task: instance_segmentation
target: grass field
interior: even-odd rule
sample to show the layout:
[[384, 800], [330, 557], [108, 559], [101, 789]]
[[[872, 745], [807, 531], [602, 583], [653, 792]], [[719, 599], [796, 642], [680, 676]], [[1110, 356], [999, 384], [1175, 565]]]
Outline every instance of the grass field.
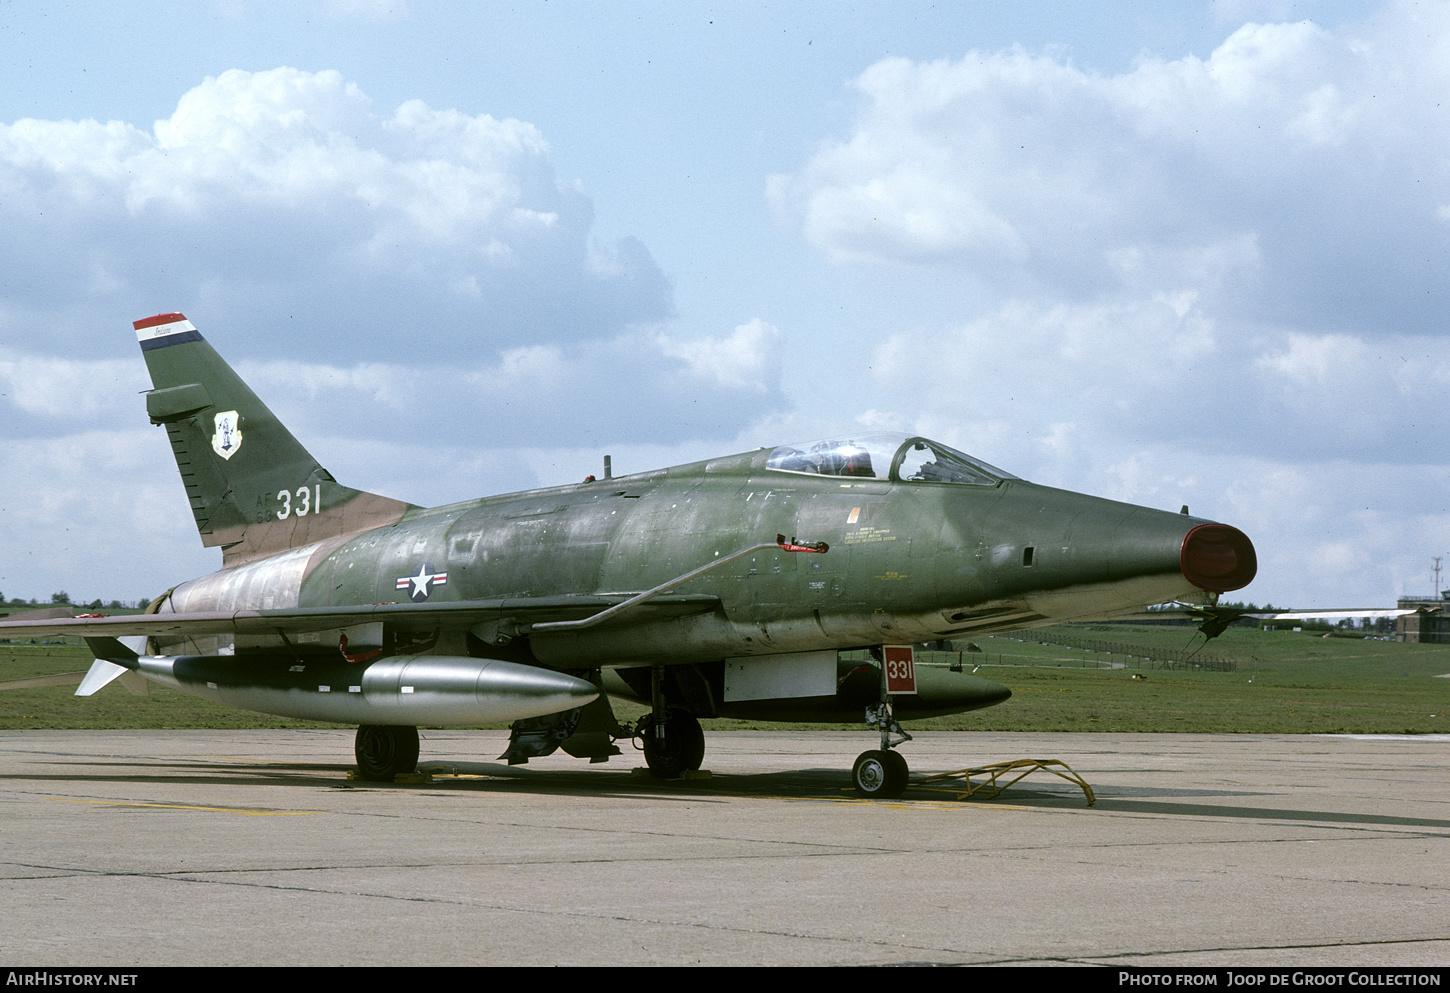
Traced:
[[[996, 708], [956, 716], [908, 723], [906, 727], [937, 730], [1312, 733], [1450, 733], [1450, 647], [1323, 637], [1302, 633], [1233, 628], [1202, 651], [1232, 661], [1232, 671], [1172, 667], [1121, 652], [1088, 651], [1050, 642], [1089, 639], [1156, 650], [1192, 648], [1190, 628], [1103, 624], [1062, 626], [975, 640], [983, 651], [964, 655], [968, 668], [980, 664], [977, 674], [1012, 688], [1014, 697]], [[324, 727], [329, 725], [234, 710], [152, 685], [149, 696], [134, 696], [116, 683], [90, 698], [76, 699], [70, 686], [0, 692], [0, 728], [182, 728]], [[81, 644], [0, 644], [0, 681], [87, 669], [91, 659]], [[780, 728], [792, 725], [722, 720], [704, 722], [707, 728]], [[923, 664], [943, 664], [957, 656], [924, 651], [918, 658]], [[615, 708], [621, 720], [638, 716], [644, 709], [621, 701]]]
[[1071, 625], [976, 640], [986, 658], [977, 674], [1013, 688], [1013, 698], [998, 708], [920, 723], [923, 728], [1039, 731], [1066, 730], [1288, 733], [1450, 733], [1450, 646], [1421, 645], [1233, 628], [1202, 650], [1236, 662], [1233, 672], [1163, 666], [1142, 659], [1040, 643], [1056, 636], [1098, 639], [1162, 649], [1191, 648], [1190, 628], [1125, 625]]

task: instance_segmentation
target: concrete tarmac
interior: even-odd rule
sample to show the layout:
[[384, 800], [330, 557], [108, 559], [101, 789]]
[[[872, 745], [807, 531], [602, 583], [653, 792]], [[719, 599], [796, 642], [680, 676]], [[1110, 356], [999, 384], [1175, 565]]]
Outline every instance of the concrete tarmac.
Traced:
[[423, 766], [444, 765], [454, 774], [410, 786], [350, 783], [352, 731], [0, 731], [0, 965], [679, 965], [1054, 964], [1240, 966], [1450, 965], [1450, 736], [1397, 737], [1108, 734], [923, 733], [902, 749], [917, 774], [1027, 757], [1063, 759], [1094, 787], [1095, 807], [1074, 784], [1038, 773], [990, 801], [913, 786], [899, 802], [860, 802], [847, 787], [851, 760], [875, 741], [870, 732], [715, 732], [707, 738], [709, 780], [664, 783], [631, 774], [635, 752], [596, 766], [560, 754], [511, 769], [492, 760], [506, 744], [504, 732], [425, 731]]

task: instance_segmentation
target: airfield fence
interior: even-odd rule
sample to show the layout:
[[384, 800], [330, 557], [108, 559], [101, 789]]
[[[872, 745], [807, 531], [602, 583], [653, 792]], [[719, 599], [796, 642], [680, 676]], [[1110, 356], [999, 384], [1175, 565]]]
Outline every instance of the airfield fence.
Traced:
[[[1112, 657], [1108, 663], [1119, 662], [1126, 668], [1165, 670], [1187, 670], [1196, 669], [1223, 672], [1235, 672], [1242, 660], [1188, 649], [1175, 649], [1081, 637], [1056, 633], [1044, 634], [1012, 639], [1023, 643], [1037, 642], [1042, 645], [1054, 645]], [[1022, 656], [984, 651], [954, 652], [926, 652], [921, 653], [931, 662], [961, 662], [964, 666], [980, 663], [999, 664], [1023, 664]], [[1083, 657], [1082, 664], [1102, 665], [1098, 661]]]
[[1036, 641], [1044, 645], [1060, 645], [1064, 648], [1074, 648], [1087, 652], [1100, 652], [1104, 655], [1120, 655], [1129, 668], [1144, 668], [1143, 662], [1158, 670], [1171, 670], [1175, 668], [1204, 668], [1215, 673], [1230, 673], [1238, 669], [1238, 659], [1187, 648], [1158, 648], [1151, 645], [1138, 645], [1120, 641], [1104, 641], [1100, 638], [1087, 638], [1055, 632], [1043, 632], [1033, 638], [1025, 638], [1021, 641]]
[[1045, 644], [1054, 644], [1090, 652], [1125, 656], [1129, 659], [1155, 663], [1154, 669], [1184, 669], [1197, 668], [1223, 672], [1237, 671], [1238, 659], [1192, 650], [1155, 647], [1058, 634], [1052, 634], [1036, 639]]

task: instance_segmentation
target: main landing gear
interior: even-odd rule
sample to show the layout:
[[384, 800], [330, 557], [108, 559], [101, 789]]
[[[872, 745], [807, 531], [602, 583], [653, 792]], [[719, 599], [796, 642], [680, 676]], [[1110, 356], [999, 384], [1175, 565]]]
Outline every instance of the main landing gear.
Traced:
[[672, 779], [680, 778], [684, 773], [698, 770], [702, 764], [705, 748], [704, 733], [697, 719], [687, 709], [667, 707], [664, 692], [664, 667], [656, 664], [651, 671], [651, 698], [652, 712], [640, 718], [634, 730], [634, 736], [640, 743], [649, 772], [657, 778]]
[[698, 720], [686, 710], [675, 708], [667, 711], [664, 720], [658, 720], [653, 712], [640, 718], [635, 730], [635, 737], [640, 741], [646, 764], [651, 774], [657, 778], [672, 779], [680, 778], [685, 772], [698, 770], [702, 764], [705, 748], [705, 737]]
[[416, 772], [420, 749], [417, 729], [413, 726], [393, 726], [361, 725], [357, 731], [355, 743], [358, 776], [364, 780], [390, 782], [398, 775]]

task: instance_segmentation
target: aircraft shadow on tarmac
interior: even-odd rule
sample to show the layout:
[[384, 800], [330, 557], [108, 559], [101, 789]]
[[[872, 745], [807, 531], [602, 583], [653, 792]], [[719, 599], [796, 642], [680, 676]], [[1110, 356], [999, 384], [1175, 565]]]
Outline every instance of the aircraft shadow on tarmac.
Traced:
[[[623, 763], [610, 769], [525, 769], [498, 762], [437, 762], [420, 764], [420, 771], [433, 774], [428, 781], [388, 783], [346, 779], [352, 764], [213, 759], [46, 760], [46, 772], [0, 771], [0, 782], [112, 783], [233, 787], [286, 786], [374, 791], [395, 790], [471, 793], [501, 793], [594, 798], [624, 797], [696, 802], [744, 798], [840, 801], [874, 803], [860, 798], [839, 768], [812, 768], [748, 774], [716, 774], [704, 779], [660, 780]], [[1010, 799], [1045, 806], [1082, 805], [1082, 793], [1018, 790]], [[912, 790], [917, 800], [953, 800], [951, 792]], [[67, 767], [75, 772], [55, 771]]]
[[1192, 803], [1182, 803], [1112, 798], [1104, 808], [1127, 812], [1164, 815], [1246, 819], [1253, 820], [1288, 820], [1328, 825], [1426, 828], [1435, 830], [1437, 835], [1450, 830], [1450, 820], [1399, 816], [1372, 813], [1306, 810], [1283, 808], [1236, 806], [1221, 806]]
[[[0, 772], [0, 782], [41, 781], [64, 783], [130, 783], [139, 785], [286, 786], [374, 791], [397, 790], [483, 794], [501, 793], [606, 799], [615, 797], [680, 802], [710, 802], [744, 798], [879, 803], [860, 799], [837, 767], [743, 774], [717, 774], [707, 779], [662, 781], [622, 765], [612, 769], [525, 769], [492, 762], [440, 762], [420, 764], [420, 771], [433, 773], [428, 781], [412, 783], [380, 783], [345, 779], [351, 764], [207, 760], [156, 760], [47, 761], [51, 767], [70, 766], [94, 771], [28, 773]], [[1386, 814], [1218, 804], [1173, 798], [1276, 795], [1265, 791], [1096, 786], [1097, 811], [1177, 817], [1291, 821], [1328, 825], [1429, 829], [1437, 835], [1450, 831], [1450, 820]], [[965, 796], [949, 787], [909, 786], [899, 803], [934, 801], [1044, 809], [1063, 808], [1084, 809], [1082, 794], [1075, 787], [1042, 784], [1012, 787], [996, 797]]]

